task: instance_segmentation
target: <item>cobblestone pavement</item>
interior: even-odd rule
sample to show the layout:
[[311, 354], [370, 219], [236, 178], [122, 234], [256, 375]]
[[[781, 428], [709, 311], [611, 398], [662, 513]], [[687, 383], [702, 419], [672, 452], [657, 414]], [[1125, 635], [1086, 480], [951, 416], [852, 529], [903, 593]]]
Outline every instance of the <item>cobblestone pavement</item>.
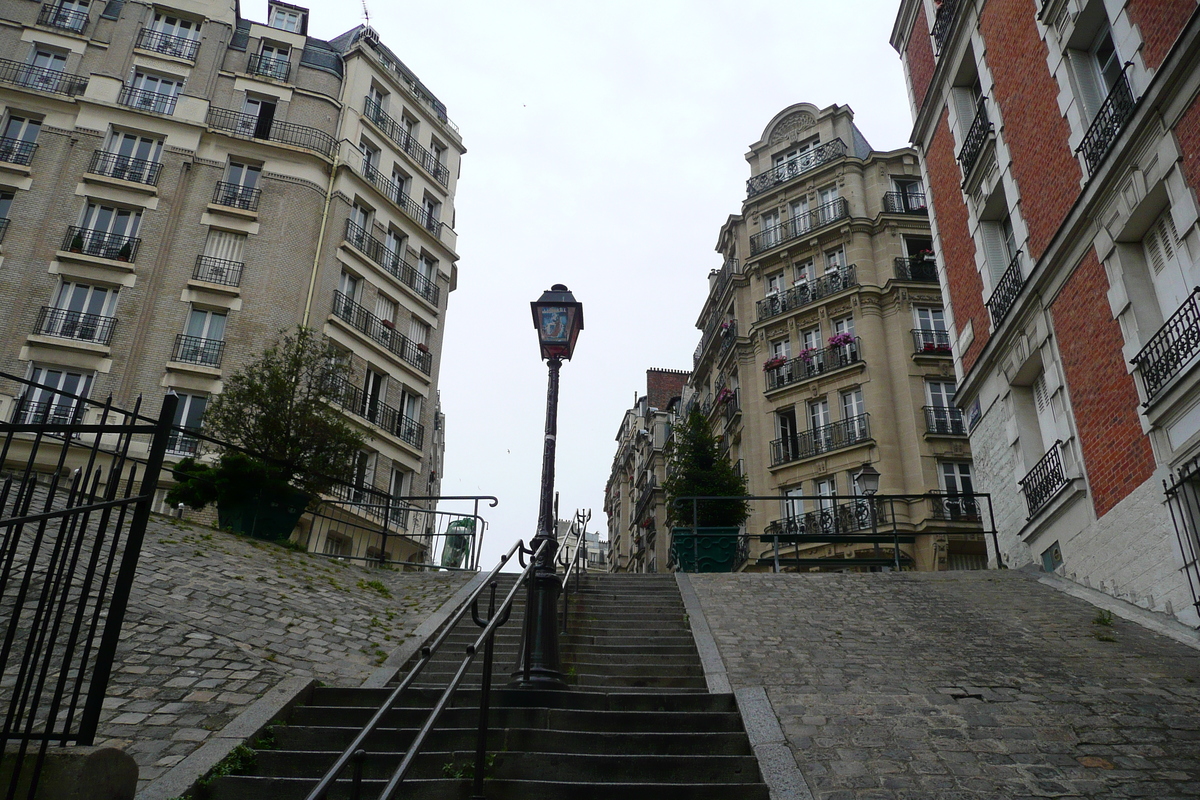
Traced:
[[139, 789], [183, 759], [279, 681], [290, 676], [312, 676], [331, 685], [357, 685], [433, 611], [467, 580], [467, 574], [397, 572], [348, 564], [157, 516], [150, 522], [96, 743], [119, 745], [134, 757], [139, 766]]
[[1197, 800], [1200, 791], [1200, 652], [1118, 618], [1109, 625], [1097, 624], [1097, 608], [1036, 583], [1029, 575], [1005, 572], [958, 572], [933, 574], [690, 575], [734, 687], [763, 686], [814, 797], [823, 800], [925, 800], [1148, 797], [1157, 800]]

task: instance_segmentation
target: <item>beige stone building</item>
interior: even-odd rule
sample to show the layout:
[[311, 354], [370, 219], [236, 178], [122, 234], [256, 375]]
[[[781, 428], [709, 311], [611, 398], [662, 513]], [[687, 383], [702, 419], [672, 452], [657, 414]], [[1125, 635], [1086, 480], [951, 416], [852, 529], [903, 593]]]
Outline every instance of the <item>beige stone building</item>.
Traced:
[[[869, 506], [856, 495], [853, 474], [868, 461], [882, 474], [879, 495], [936, 495], [880, 507], [879, 528], [903, 531], [902, 565], [923, 570], [984, 567], [987, 559], [978, 521], [988, 510], [973, 498], [972, 463], [961, 413], [954, 405], [955, 378], [936, 272], [920, 167], [913, 149], [874, 152], [856, 127], [849, 107], [798, 104], [780, 111], [746, 155], [751, 173], [741, 214], [729, 217], [716, 244], [725, 265], [710, 275], [710, 291], [697, 323], [702, 332], [689, 385], [692, 399], [707, 415], [754, 496], [779, 496], [779, 501], [755, 501], [746, 528], [750, 536], [747, 568], [772, 568], [774, 553], [762, 534], [853, 536], [871, 531]], [[894, 557], [890, 543], [877, 553], [871, 543], [785, 544], [780, 554], [800, 569], [821, 569], [816, 559]]]
[[[144, 394], [153, 413], [166, 390], [181, 396], [178, 424], [199, 427], [208, 398], [222, 391], [222, 381], [285, 330], [304, 323], [323, 332], [350, 364], [353, 377], [342, 388], [340, 407], [370, 438], [343, 493], [347, 498], [438, 494], [441, 455], [437, 388], [446, 301], [457, 279], [453, 201], [464, 145], [444, 106], [368, 26], [359, 26], [328, 42], [309, 37], [307, 9], [270, 1], [266, 21], [243, 20], [237, 4], [192, 0], [155, 4], [125, 0], [66, 0], [47, 4], [0, 0], [0, 217], [4, 217], [0, 291], [0, 369], [54, 387], [25, 394], [13, 381], [0, 382], [0, 416], [28, 420], [70, 416], [77, 404], [60, 391], [129, 404]], [[390, 558], [422, 557], [420, 515], [395, 515], [393, 522], [413, 529], [391, 539]], [[181, 433], [170, 442], [172, 459], [196, 452], [197, 440]], [[310, 548], [338, 554], [362, 544], [321, 537]]]

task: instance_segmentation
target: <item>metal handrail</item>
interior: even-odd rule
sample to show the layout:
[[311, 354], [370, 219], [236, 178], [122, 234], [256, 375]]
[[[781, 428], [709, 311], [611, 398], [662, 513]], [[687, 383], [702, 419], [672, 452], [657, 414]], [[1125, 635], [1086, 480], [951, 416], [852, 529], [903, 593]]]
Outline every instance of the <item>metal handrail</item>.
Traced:
[[[573, 574], [576, 580], [575, 585], [575, 593], [578, 594], [580, 589], [581, 572], [586, 572], [586, 524], [592, 514], [589, 510], [585, 519], [581, 513], [577, 512], [576, 520], [583, 520], [577, 540], [574, 554], [570, 562], [561, 561], [557, 563], [567, 568], [561, 584], [563, 600], [563, 607], [561, 633], [567, 633], [568, 627], [568, 620], [570, 585], [570, 580]], [[583, 564], [580, 568], [581, 554]]]

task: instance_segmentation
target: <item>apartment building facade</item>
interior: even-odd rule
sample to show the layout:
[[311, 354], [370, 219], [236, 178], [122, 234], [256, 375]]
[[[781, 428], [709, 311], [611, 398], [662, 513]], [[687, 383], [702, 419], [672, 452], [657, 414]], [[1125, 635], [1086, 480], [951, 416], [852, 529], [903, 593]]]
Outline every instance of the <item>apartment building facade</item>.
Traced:
[[746, 568], [774, 568], [774, 544], [761, 537], [829, 535], [834, 541], [787, 544], [781, 552], [798, 569], [820, 569], [827, 559], [894, 558], [893, 548], [836, 539], [871, 532], [870, 506], [858, 494], [853, 475], [868, 462], [882, 475], [879, 494], [930, 496], [879, 510], [874, 523], [889, 531], [893, 521], [904, 531], [900, 560], [905, 569], [981, 568], [987, 561], [980, 531], [981, 509], [975, 498], [972, 457], [959, 411], [941, 295], [936, 280], [922, 175], [914, 149], [874, 152], [857, 128], [850, 108], [799, 103], [779, 112], [747, 154], [751, 175], [741, 213], [727, 219], [716, 244], [725, 264], [709, 276], [709, 294], [696, 324], [702, 332], [689, 382], [690, 401], [702, 410], [754, 496], [779, 497], [779, 501], [752, 502]]
[[980, 485], [994, 494], [1002, 558], [1010, 567], [1033, 565], [1193, 625], [1200, 624], [1195, 457], [1200, 453], [1200, 373], [1196, 369], [1200, 260], [1197, 191], [1200, 186], [1200, 18], [1193, 0], [942, 0], [903, 0], [891, 38], [903, 61], [915, 123], [912, 139], [922, 153], [938, 247], [938, 273], [949, 300], [948, 327]]
[[[368, 437], [343, 499], [438, 494], [442, 443], [437, 395], [444, 313], [457, 276], [453, 202], [464, 147], [443, 106], [369, 27], [359, 26], [328, 42], [309, 37], [307, 9], [271, 1], [266, 23], [242, 19], [237, 4], [190, 0], [161, 4], [119, 0], [66, 0], [46, 4], [3, 0], [0, 10], [0, 169], [1, 265], [0, 302], [12, 311], [0, 319], [0, 370], [51, 386], [28, 393], [10, 381], [0, 382], [0, 413], [7, 419], [59, 419], [90, 410], [60, 392], [130, 404], [139, 395], [155, 399], [170, 389], [180, 396], [178, 425], [201, 428], [204, 406], [230, 375], [287, 330], [302, 324], [321, 331], [349, 366], [351, 377], [340, 389], [338, 405]], [[425, 546], [415, 538], [395, 537], [390, 558], [417, 557]], [[172, 460], [197, 452], [197, 439], [177, 433], [170, 443]], [[346, 542], [313, 542], [315, 548], [338, 553]]]

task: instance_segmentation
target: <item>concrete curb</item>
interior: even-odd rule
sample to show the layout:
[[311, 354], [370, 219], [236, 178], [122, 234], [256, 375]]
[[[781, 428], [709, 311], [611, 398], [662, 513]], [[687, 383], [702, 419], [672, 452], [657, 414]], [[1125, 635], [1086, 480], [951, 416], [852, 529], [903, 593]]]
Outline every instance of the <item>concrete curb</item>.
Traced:
[[708, 691], [713, 694], [728, 694], [732, 691], [725, 666], [703, 611], [700, 601], [687, 573], [676, 572], [675, 577], [705, 674]]
[[201, 778], [237, 746], [258, 735], [273, 721], [284, 715], [297, 704], [307, 700], [316, 684], [316, 680], [305, 677], [290, 677], [282, 681], [256, 701], [204, 744], [137, 794], [135, 800], [164, 800], [184, 795]]

